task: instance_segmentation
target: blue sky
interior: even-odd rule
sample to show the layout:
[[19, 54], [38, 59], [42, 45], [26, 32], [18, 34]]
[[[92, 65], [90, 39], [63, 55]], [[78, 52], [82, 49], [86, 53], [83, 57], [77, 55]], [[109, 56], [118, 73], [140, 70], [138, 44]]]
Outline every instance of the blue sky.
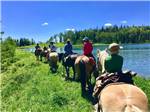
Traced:
[[101, 27], [105, 25], [115, 25], [113, 24], [122, 25], [120, 24], [129, 25], [150, 25], [150, 2], [146, 1], [140, 2], [142, 1], [134, 2], [136, 1], [129, 2], [131, 1], [123, 1], [125, 2], [119, 1], [116, 2], [112, 1], [105, 1], [107, 2], [101, 1], [90, 2], [82, 1], [74, 2], [68, 1], [64, 2], [40, 1], [19, 1], [10, 1], [3, 1], [2, 4], [2, 12], [1, 16], [2, 20], [2, 30], [5, 32], [4, 37], [11, 36], [14, 38], [19, 38], [24, 37], [29, 38], [33, 38], [37, 41], [46, 41], [52, 35], [69, 30], [70, 29], [75, 30], [79, 30], [98, 27]]

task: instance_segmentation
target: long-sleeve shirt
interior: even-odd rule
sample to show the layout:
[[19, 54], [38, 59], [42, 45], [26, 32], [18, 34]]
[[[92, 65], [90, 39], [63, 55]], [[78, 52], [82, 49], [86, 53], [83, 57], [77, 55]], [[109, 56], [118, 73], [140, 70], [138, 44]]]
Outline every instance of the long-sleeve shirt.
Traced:
[[122, 71], [123, 61], [123, 57], [117, 54], [113, 54], [109, 56], [105, 59], [104, 67], [105, 65], [105, 70], [110, 73], [118, 72]]
[[40, 48], [41, 47], [37, 45], [36, 47], [35, 45], [35, 48], [36, 50]]
[[72, 44], [68, 43], [70, 44], [66, 44], [64, 48], [65, 53], [68, 54], [72, 54]]
[[92, 54], [93, 47], [91, 42], [84, 42], [83, 50], [83, 54], [86, 55]]
[[53, 45], [49, 45], [51, 46], [49, 47], [51, 51], [52, 52], [56, 52], [57, 49], [56, 46]]

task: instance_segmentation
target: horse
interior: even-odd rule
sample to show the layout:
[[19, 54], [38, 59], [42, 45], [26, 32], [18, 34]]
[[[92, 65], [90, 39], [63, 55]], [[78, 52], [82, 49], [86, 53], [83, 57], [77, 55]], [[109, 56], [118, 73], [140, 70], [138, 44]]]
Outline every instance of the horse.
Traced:
[[148, 112], [148, 100], [146, 95], [141, 89], [136, 86], [130, 84], [120, 83], [115, 83], [113, 84], [107, 85], [101, 92], [99, 95], [98, 108], [99, 108], [98, 111], [101, 112]]
[[98, 70], [103, 73], [105, 72], [105, 70], [104, 63], [107, 56], [108, 56], [107, 49], [103, 50], [105, 51], [100, 51], [98, 48], [97, 53], [97, 62]]
[[50, 68], [50, 69], [54, 74], [56, 72], [58, 68], [58, 64], [57, 63], [59, 59], [58, 54], [57, 52], [50, 52], [48, 55], [48, 61]]
[[48, 57], [50, 52], [50, 49], [45, 48], [41, 51], [40, 56], [40, 61], [42, 61], [43, 56], [44, 58], [46, 63], [48, 61]]
[[[98, 100], [98, 107], [95, 109], [99, 112], [148, 112], [148, 100], [146, 95], [141, 89], [136, 86], [132, 84], [121, 82], [114, 82], [116, 83], [112, 83], [108, 84], [99, 92], [97, 96]], [[108, 55], [106, 51], [102, 51], [98, 50], [99, 61], [99, 65], [102, 71], [105, 71], [104, 66], [104, 62], [106, 58]], [[100, 85], [101, 81], [102, 80], [97, 80], [94, 89]]]
[[37, 60], [39, 60], [39, 57], [41, 61], [41, 53], [43, 49], [41, 48], [37, 48], [39, 49], [36, 49], [34, 53], [36, 57]]
[[86, 91], [86, 86], [90, 87], [91, 81], [91, 75], [93, 71], [93, 67], [95, 66], [95, 62], [94, 64], [93, 59], [88, 57], [84, 55], [82, 55], [78, 57], [77, 58], [75, 62], [75, 70], [77, 74], [77, 80], [80, 80], [81, 84], [81, 86], [82, 94], [83, 96]]
[[76, 53], [75, 53], [68, 55], [67, 55], [63, 53], [59, 53], [59, 61], [61, 62], [62, 60], [62, 64], [65, 68], [66, 72], [66, 80], [69, 79], [70, 75], [69, 77], [69, 68], [72, 67], [73, 73], [73, 80], [75, 80], [75, 66], [74, 66], [76, 58], [80, 55]]

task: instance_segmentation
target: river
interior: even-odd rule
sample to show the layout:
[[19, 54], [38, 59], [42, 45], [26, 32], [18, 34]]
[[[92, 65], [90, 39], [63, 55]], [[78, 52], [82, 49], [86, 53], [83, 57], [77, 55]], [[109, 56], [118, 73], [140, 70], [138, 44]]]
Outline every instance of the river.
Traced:
[[[146, 77], [150, 77], [150, 44], [122, 44], [123, 49], [120, 50], [120, 55], [123, 56], [124, 59], [123, 70], [127, 70], [125, 69], [131, 70], [136, 72], [142, 76]], [[109, 46], [106, 45], [101, 45], [97, 46], [94, 46], [94, 48], [93, 53], [95, 57], [96, 55], [97, 48], [98, 49], [103, 50], [107, 47]], [[81, 54], [82, 52], [81, 48], [74, 48], [73, 51]], [[26, 49], [27, 51], [34, 52], [35, 49], [33, 48], [30, 48]], [[58, 48], [57, 51], [59, 52], [63, 52], [63, 48]]]

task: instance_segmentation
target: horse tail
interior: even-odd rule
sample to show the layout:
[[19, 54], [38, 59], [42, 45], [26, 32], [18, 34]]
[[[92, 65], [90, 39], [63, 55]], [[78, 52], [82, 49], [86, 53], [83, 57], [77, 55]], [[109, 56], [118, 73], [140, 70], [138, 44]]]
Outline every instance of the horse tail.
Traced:
[[142, 111], [137, 107], [133, 105], [126, 105], [125, 110], [124, 108], [124, 112], [133, 112], [131, 111], [138, 112], [144, 112]]
[[86, 69], [85, 62], [82, 60], [81, 59], [79, 63], [80, 71], [80, 79], [81, 83], [82, 95], [86, 90], [86, 75], [87, 77], [86, 73]]

